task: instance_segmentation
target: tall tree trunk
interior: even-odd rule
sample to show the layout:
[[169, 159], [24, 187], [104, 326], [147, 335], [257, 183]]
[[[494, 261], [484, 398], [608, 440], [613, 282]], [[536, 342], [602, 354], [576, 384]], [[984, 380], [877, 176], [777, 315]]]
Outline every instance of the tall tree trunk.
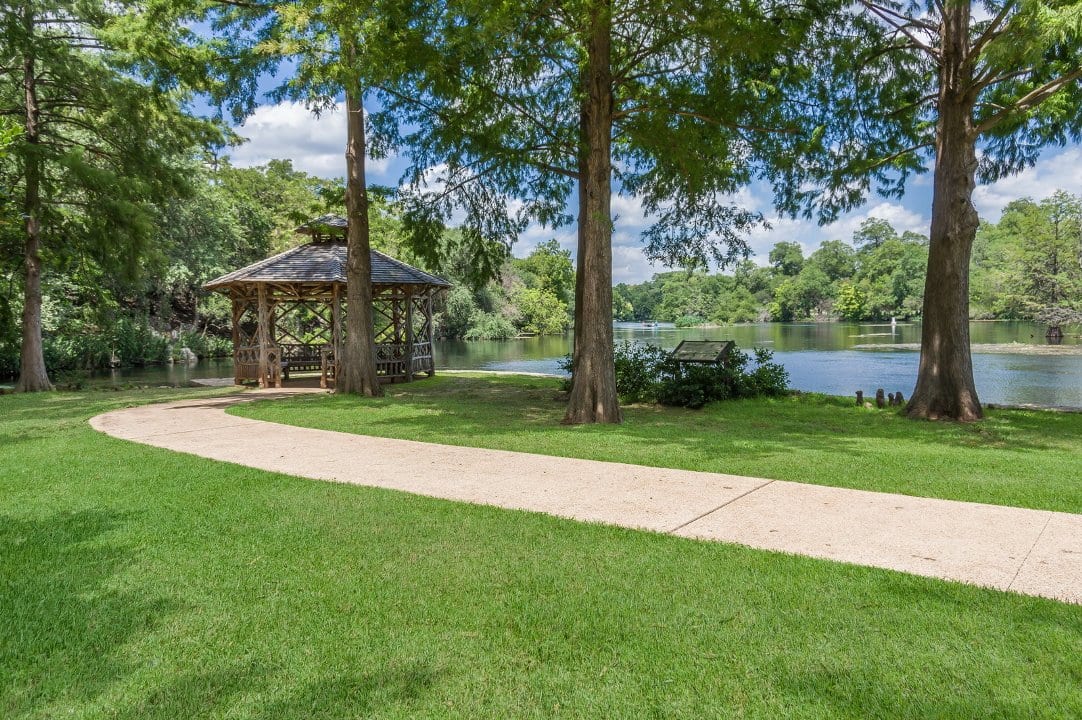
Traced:
[[979, 223], [979, 217], [972, 202], [977, 164], [972, 112], [975, 99], [972, 95], [973, 68], [968, 55], [968, 35], [970, 7], [968, 2], [947, 2], [943, 9], [942, 34], [943, 39], [936, 135], [936, 155], [928, 265], [923, 308], [921, 356], [916, 387], [907, 408], [908, 417], [933, 419], [978, 420], [983, 414], [974, 383], [969, 334], [969, 269], [972, 246]]
[[383, 395], [376, 371], [372, 306], [373, 296], [371, 279], [370, 232], [365, 174], [365, 124], [359, 89], [350, 86], [346, 91], [347, 127], [347, 146], [346, 157], [347, 173], [346, 200], [348, 224], [347, 235], [347, 293], [346, 334], [343, 357], [339, 360], [334, 392], [371, 396]]
[[621, 418], [616, 389], [613, 353], [612, 292], [611, 148], [613, 104], [611, 66], [611, 0], [597, 0], [591, 9], [590, 34], [587, 43], [587, 65], [584, 72], [583, 102], [580, 119], [581, 139], [579, 180], [578, 245], [572, 388], [564, 422], [570, 424], [593, 423], [619, 423]]
[[[25, 107], [25, 139], [28, 146], [25, 155], [25, 189], [23, 211], [25, 222], [24, 262], [25, 270], [24, 301], [22, 316], [22, 338], [20, 354], [20, 373], [15, 388], [16, 392], [32, 392], [53, 390], [43, 357], [41, 274], [42, 264], [40, 256], [41, 236], [40, 220], [42, 207], [40, 195], [41, 174], [40, 137], [40, 110], [38, 106], [36, 82], [36, 64], [32, 49], [27, 47], [23, 64], [23, 76]], [[30, 2], [25, 7], [23, 18], [25, 38], [33, 38], [34, 20]]]

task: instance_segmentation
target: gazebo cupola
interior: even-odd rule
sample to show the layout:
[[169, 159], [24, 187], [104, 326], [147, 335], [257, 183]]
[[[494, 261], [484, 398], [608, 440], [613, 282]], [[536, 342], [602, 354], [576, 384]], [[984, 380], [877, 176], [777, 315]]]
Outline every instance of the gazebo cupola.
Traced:
[[[213, 280], [204, 287], [228, 295], [232, 302], [232, 329], [236, 383], [254, 379], [263, 387], [281, 387], [282, 380], [295, 372], [319, 371], [323, 387], [334, 381], [341, 355], [346, 308], [346, 219], [327, 214], [298, 227], [296, 232], [310, 236], [312, 241]], [[387, 381], [411, 381], [419, 375], [433, 376], [435, 369], [433, 350], [433, 301], [435, 294], [450, 287], [447, 281], [373, 250], [371, 254], [374, 332], [378, 376]]]

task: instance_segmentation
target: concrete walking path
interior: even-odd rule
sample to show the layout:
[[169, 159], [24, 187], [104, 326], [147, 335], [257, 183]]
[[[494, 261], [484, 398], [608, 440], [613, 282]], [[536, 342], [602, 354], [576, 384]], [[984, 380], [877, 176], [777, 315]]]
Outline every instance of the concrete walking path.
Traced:
[[946, 579], [1082, 604], [1082, 515], [924, 498], [754, 478], [407, 441], [295, 427], [231, 416], [224, 409], [237, 403], [286, 396], [295, 390], [269, 390], [116, 410], [90, 419], [92, 427], [115, 437], [203, 457], [301, 477], [393, 489], [428, 496], [529, 511], [804, 555]]

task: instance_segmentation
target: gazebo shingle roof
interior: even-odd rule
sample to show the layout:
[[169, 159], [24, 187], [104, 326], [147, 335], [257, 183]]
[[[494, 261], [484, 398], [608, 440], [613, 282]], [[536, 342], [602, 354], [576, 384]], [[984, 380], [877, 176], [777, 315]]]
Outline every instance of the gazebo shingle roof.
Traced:
[[[236, 283], [346, 283], [346, 268], [347, 246], [345, 242], [336, 240], [307, 243], [222, 276], [207, 283], [204, 288], [211, 290], [221, 289]], [[374, 286], [387, 285], [419, 285], [441, 287], [451, 287], [448, 281], [392, 258], [376, 250], [371, 250], [371, 281]], [[326, 221], [336, 216], [326, 216], [306, 225], [334, 226]]]

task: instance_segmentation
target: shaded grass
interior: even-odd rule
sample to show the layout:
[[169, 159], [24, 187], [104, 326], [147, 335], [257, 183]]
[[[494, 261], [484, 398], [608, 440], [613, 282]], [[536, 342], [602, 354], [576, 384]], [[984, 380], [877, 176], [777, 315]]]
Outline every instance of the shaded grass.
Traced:
[[993, 409], [980, 424], [912, 422], [893, 410], [858, 409], [851, 400], [812, 394], [715, 403], [700, 411], [654, 406], [625, 406], [622, 426], [560, 426], [566, 401], [552, 380], [530, 377], [440, 376], [406, 386], [389, 386], [387, 397], [377, 400], [317, 395], [235, 406], [230, 413], [276, 422], [371, 435], [777, 479], [922, 496], [1079, 513], [1082, 509], [1082, 414]]
[[0, 718], [477, 718], [482, 717], [1061, 718], [1082, 716], [1082, 607], [907, 575], [373, 489], [296, 479], [120, 441], [91, 431], [85, 419], [115, 406], [163, 398], [163, 394], [0, 396], [0, 451]]

